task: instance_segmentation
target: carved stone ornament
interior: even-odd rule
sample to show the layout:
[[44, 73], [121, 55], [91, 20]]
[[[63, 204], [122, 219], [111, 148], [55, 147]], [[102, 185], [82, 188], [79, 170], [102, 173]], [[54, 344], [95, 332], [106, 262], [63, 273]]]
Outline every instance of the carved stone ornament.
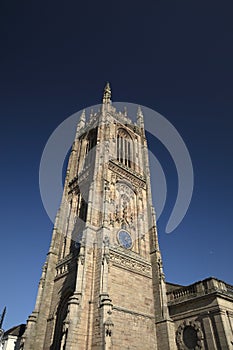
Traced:
[[104, 246], [109, 247], [110, 243], [109, 237], [106, 235], [103, 240], [103, 242]]
[[124, 181], [118, 181], [116, 184], [115, 208], [114, 215], [115, 223], [114, 227], [122, 228], [126, 229], [129, 228], [132, 230], [130, 231], [135, 230], [135, 214], [137, 210], [136, 205], [136, 194], [129, 184], [128, 184]]
[[112, 330], [114, 326], [114, 325], [110, 317], [108, 317], [104, 324], [105, 328], [105, 336], [110, 337], [112, 336]]
[[125, 256], [119, 253], [117, 253], [113, 251], [110, 252], [110, 257], [111, 263], [115, 266], [123, 267], [132, 271], [140, 273], [144, 275], [150, 276], [151, 274], [151, 266], [149, 263], [140, 261], [129, 257], [130, 256]]
[[140, 187], [142, 188], [146, 188], [146, 182], [145, 177], [141, 175], [135, 171], [127, 167], [120, 163], [115, 160], [111, 159], [109, 162], [109, 169], [116, 173], [118, 175], [122, 178], [129, 180], [135, 187], [136, 188]]
[[203, 343], [202, 341], [204, 337], [202, 332], [200, 323], [195, 321], [184, 321], [178, 328], [176, 332], [176, 340], [177, 346], [179, 350], [195, 350], [204, 349], [203, 347]]

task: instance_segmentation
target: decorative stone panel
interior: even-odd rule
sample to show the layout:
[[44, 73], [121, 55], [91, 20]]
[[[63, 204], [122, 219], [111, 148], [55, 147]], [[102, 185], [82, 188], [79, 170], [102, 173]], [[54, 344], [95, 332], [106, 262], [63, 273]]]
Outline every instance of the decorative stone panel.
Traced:
[[179, 350], [195, 350], [204, 349], [203, 346], [203, 338], [204, 338], [200, 323], [195, 321], [184, 321], [178, 328], [176, 332], [176, 342]]

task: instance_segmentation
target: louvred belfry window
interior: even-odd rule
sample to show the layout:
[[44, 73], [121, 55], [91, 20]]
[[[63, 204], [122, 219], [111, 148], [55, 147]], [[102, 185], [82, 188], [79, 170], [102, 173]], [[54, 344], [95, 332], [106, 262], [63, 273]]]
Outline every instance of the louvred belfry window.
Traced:
[[117, 160], [126, 166], [130, 168], [132, 167], [132, 140], [129, 134], [123, 129], [119, 129], [117, 135]]
[[94, 147], [96, 146], [97, 138], [97, 128], [90, 130], [87, 137], [85, 147], [85, 157], [84, 168], [85, 168], [91, 164], [93, 163], [94, 159]]

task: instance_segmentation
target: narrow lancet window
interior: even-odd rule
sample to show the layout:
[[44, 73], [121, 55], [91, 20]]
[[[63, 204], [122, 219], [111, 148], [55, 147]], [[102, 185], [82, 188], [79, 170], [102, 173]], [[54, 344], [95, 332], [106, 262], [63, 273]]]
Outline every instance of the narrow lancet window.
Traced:
[[130, 168], [132, 167], [132, 158], [131, 160], [132, 154], [132, 140], [128, 132], [123, 129], [119, 129], [118, 131], [117, 138], [117, 160], [124, 165]]

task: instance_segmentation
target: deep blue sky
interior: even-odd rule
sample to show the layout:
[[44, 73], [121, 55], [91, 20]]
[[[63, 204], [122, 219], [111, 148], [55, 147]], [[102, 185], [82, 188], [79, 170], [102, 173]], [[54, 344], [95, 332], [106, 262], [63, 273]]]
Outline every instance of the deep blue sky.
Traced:
[[1, 119], [1, 277], [0, 309], [7, 305], [7, 312], [4, 329], [26, 321], [33, 308], [42, 266], [50, 243], [52, 225], [44, 209], [40, 198], [38, 178], [40, 158], [46, 141], [55, 128], [67, 117], [83, 108], [100, 102], [104, 84], [109, 79], [113, 90], [113, 101], [125, 101], [144, 105], [161, 113], [176, 127], [188, 147], [194, 167], [195, 183], [193, 198], [187, 214], [180, 226], [170, 235], [164, 233], [166, 223], [175, 200], [177, 188], [177, 180], [175, 168], [165, 148], [157, 142], [150, 143], [150, 147], [156, 154], [162, 165], [168, 181], [168, 199], [165, 210], [158, 223], [160, 244], [163, 256], [164, 267], [167, 280], [183, 284], [188, 284], [209, 276], [214, 276], [233, 284], [232, 267], [232, 248], [233, 244], [232, 225], [232, 188], [233, 170], [232, 163], [233, 51], [232, 0], [166, 0], [142, 2], [128, 1], [107, 2], [49, 1], [11, 1], [3, 0], [0, 5], [1, 49], [0, 61]]

